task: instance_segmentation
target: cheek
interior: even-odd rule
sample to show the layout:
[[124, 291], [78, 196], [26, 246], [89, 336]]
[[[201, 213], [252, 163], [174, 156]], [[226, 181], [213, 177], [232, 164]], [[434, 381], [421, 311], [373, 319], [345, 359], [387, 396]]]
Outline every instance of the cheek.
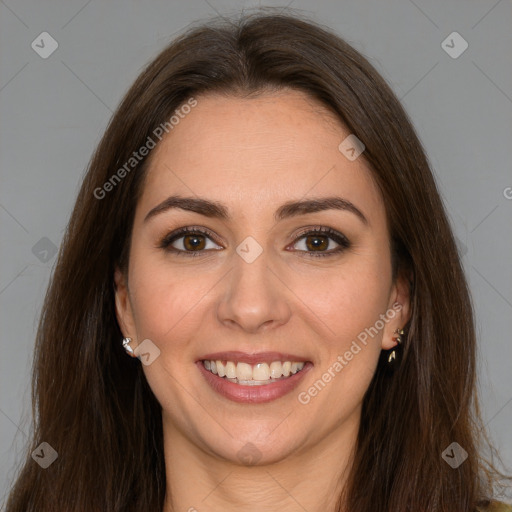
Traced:
[[321, 414], [333, 421], [342, 421], [348, 417], [361, 402], [375, 372], [381, 350], [381, 344], [383, 333], [381, 315], [386, 313], [389, 291], [385, 277], [378, 278], [373, 274], [341, 274], [330, 279], [330, 291], [326, 294], [318, 283], [309, 288], [310, 308], [316, 311], [324, 323], [323, 334], [318, 331], [316, 341], [320, 358], [319, 364], [306, 385], [298, 391], [303, 393], [298, 397], [301, 404], [311, 402], [312, 410], [323, 411]]
[[332, 344], [342, 349], [367, 328], [371, 327], [386, 310], [388, 304], [391, 280], [391, 271], [385, 258], [379, 258], [376, 253], [368, 254], [359, 253], [351, 256], [337, 266], [325, 271], [318, 271], [296, 275], [295, 289], [300, 291], [297, 295], [304, 298], [303, 314], [307, 314], [311, 317], [316, 315], [323, 322], [323, 330]]
[[[178, 267], [146, 258], [143, 265], [138, 265], [135, 257], [130, 278], [130, 292], [138, 335], [140, 339], [149, 338], [161, 348], [165, 347], [165, 351], [178, 351], [186, 338], [186, 332], [192, 332], [198, 327], [198, 315], [201, 311], [201, 305], [216, 280], [211, 275], [200, 275], [192, 270], [181, 271]], [[169, 340], [174, 341], [170, 345]]]

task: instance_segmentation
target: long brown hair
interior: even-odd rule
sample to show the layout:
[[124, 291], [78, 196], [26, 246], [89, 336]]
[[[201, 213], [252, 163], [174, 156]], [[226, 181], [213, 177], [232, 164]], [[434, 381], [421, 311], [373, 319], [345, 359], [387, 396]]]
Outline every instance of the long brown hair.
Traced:
[[[33, 439], [7, 504], [7, 512], [83, 511], [157, 511], [163, 509], [165, 486], [161, 408], [148, 385], [139, 362], [126, 356], [120, 343], [122, 336], [115, 316], [113, 275], [116, 264], [126, 270], [135, 208], [143, 186], [149, 158], [144, 158], [105, 192], [98, 192], [149, 138], [184, 102], [212, 91], [243, 96], [287, 88], [303, 91], [330, 109], [365, 144], [364, 156], [384, 197], [397, 269], [411, 275], [412, 314], [398, 369], [390, 375], [382, 359], [365, 397], [353, 468], [343, 498], [348, 510], [360, 512], [391, 511], [472, 511], [492, 496], [492, 465], [483, 464], [480, 440], [485, 438], [475, 392], [475, 335], [471, 302], [453, 236], [424, 151], [405, 112], [388, 85], [364, 57], [334, 33], [296, 15], [264, 12], [243, 16], [236, 22], [217, 19], [188, 30], [160, 53], [143, 71], [119, 105], [90, 163], [64, 237], [42, 311], [36, 342], [33, 375]], [[44, 471], [29, 455], [42, 442], [47, 442], [58, 452], [58, 459]], [[454, 470], [440, 456], [455, 441], [469, 454], [467, 460]]]

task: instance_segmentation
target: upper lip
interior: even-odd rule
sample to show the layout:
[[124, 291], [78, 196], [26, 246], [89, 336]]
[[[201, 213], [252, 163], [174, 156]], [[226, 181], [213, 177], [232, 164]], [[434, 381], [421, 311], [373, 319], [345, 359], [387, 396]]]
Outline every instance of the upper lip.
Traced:
[[300, 356], [288, 353], [273, 352], [246, 353], [238, 351], [227, 351], [212, 353], [202, 356], [198, 361], [209, 360], [213, 360], [241, 362], [253, 365], [259, 363], [270, 363], [275, 361], [308, 362], [308, 359]]

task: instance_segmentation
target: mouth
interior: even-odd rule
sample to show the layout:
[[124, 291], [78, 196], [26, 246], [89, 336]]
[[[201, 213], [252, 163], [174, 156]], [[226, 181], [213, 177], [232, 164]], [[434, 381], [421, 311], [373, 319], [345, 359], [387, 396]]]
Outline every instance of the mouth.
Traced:
[[215, 375], [235, 384], [252, 386], [267, 385], [277, 381], [286, 379], [304, 369], [305, 362], [291, 361], [272, 361], [271, 363], [261, 362], [252, 365], [244, 362], [229, 361], [223, 360], [201, 360], [205, 369]]
[[273, 353], [247, 354], [239, 352], [225, 352], [205, 356], [196, 362], [201, 372], [212, 389], [224, 397], [236, 402], [253, 403], [269, 402], [287, 394], [295, 388], [305, 375], [313, 366], [312, 362], [291, 354]]

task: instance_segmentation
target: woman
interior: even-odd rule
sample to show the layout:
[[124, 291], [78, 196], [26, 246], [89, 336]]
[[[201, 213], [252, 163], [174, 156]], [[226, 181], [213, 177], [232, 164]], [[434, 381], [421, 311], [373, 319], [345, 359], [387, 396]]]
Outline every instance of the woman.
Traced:
[[238, 24], [215, 22], [189, 31], [164, 50], [140, 75], [119, 106], [92, 160], [75, 205], [44, 306], [37, 338], [34, 390], [36, 423], [33, 446], [8, 502], [7, 511], [179, 511], [184, 510], [439, 511], [512, 510], [492, 500], [496, 471], [479, 456], [482, 427], [475, 390], [475, 334], [468, 290], [450, 228], [423, 149], [402, 107], [382, 78], [360, 54], [334, 34], [295, 16], [265, 14], [242, 18]]

